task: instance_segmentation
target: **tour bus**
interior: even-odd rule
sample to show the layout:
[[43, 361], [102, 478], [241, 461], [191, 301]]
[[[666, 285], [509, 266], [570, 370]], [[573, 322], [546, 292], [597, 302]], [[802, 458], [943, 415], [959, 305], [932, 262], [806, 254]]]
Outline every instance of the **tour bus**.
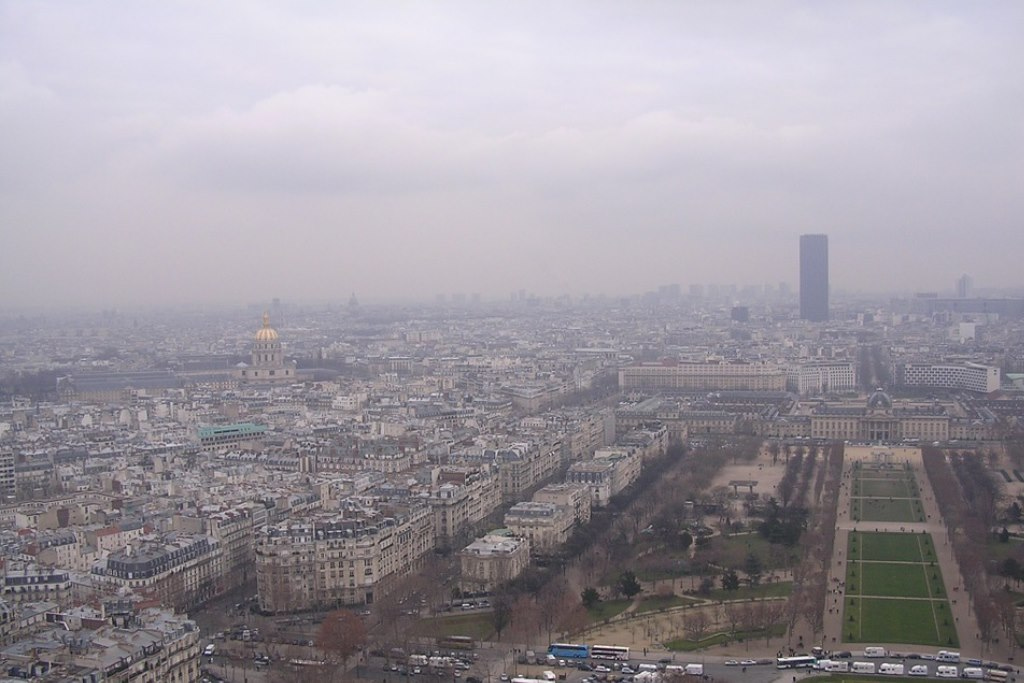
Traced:
[[905, 666], [901, 663], [882, 663], [879, 667], [879, 673], [887, 675], [897, 675], [901, 676], [905, 674]]
[[851, 670], [854, 673], [875, 674], [876, 670], [875, 664], [871, 662], [853, 662]]
[[936, 661], [959, 663], [960, 661], [960, 652], [941, 650], [936, 655]]
[[958, 667], [947, 665], [939, 665], [936, 669], [936, 676], [942, 678], [958, 678], [959, 674]]
[[461, 635], [448, 635], [437, 638], [436, 643], [439, 649], [446, 650], [457, 649], [470, 650], [475, 649], [475, 643], [472, 637]]
[[608, 645], [592, 645], [590, 648], [590, 657], [594, 659], [604, 659], [622, 661], [628, 661], [630, 654], [630, 648], [626, 646]]
[[803, 668], [810, 668], [814, 667], [817, 661], [817, 657], [806, 655], [800, 655], [798, 656], [777, 658], [776, 664], [778, 669]]
[[870, 646], [864, 648], [865, 657], [870, 658], [882, 658], [887, 656], [887, 651], [884, 647]]
[[587, 659], [590, 655], [590, 648], [584, 644], [555, 643], [549, 646], [548, 651], [549, 655], [556, 658], [573, 659]]

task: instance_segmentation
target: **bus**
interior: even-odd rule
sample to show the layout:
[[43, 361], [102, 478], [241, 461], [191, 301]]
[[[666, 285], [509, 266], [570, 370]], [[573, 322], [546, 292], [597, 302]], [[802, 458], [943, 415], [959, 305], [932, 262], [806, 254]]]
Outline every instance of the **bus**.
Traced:
[[436, 641], [438, 649], [454, 649], [471, 650], [475, 648], [475, 642], [471, 637], [462, 635], [449, 635], [440, 637]]
[[798, 656], [777, 658], [776, 664], [778, 669], [807, 668], [811, 668], [815, 666], [817, 662], [817, 658], [809, 655], [802, 655]]
[[581, 644], [554, 643], [549, 646], [548, 654], [556, 658], [573, 659], [587, 659], [590, 655], [590, 649], [587, 645]]
[[630, 651], [629, 647], [612, 645], [592, 645], [590, 648], [590, 657], [594, 659], [604, 659], [622, 661], [627, 661], [630, 656]]

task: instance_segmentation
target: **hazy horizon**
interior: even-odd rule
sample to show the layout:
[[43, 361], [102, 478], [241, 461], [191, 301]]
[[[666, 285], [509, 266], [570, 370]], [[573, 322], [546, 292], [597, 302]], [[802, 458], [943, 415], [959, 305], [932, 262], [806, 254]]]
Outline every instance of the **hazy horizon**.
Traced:
[[499, 300], [520, 289], [540, 296], [623, 295], [675, 284], [797, 285], [799, 234], [827, 233], [832, 291], [951, 291], [956, 277], [969, 273], [978, 289], [1019, 289], [1024, 175], [1024, 82], [1014, 64], [1024, 63], [1024, 6], [1014, 3], [592, 3], [212, 3], [0, 2], [0, 115], [5, 141], [0, 161], [0, 222], [5, 234], [0, 276], [5, 308], [218, 305], [263, 301], [421, 300], [458, 293]]

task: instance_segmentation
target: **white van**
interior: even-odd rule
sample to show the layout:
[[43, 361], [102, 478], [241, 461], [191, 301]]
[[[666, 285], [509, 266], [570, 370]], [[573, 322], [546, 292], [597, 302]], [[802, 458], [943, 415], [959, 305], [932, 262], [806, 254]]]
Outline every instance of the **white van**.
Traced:
[[887, 656], [887, 650], [883, 647], [874, 646], [864, 647], [864, 653], [865, 657], [872, 658], [882, 658]]
[[898, 663], [882, 663], [879, 667], [879, 673], [887, 675], [897, 675], [902, 676], [905, 672], [905, 668], [904, 664]]
[[936, 661], [960, 663], [960, 652], [940, 650], [936, 656]]
[[663, 671], [667, 674], [685, 674], [686, 672], [684, 667], [680, 665], [667, 665]]
[[557, 681], [557, 675], [552, 671], [543, 671], [542, 676], [543, 680], [548, 681]]
[[851, 669], [852, 673], [857, 673], [874, 674], [876, 671], [876, 664], [869, 662], [853, 662]]
[[656, 672], [658, 669], [657, 665], [649, 663], [640, 663], [636, 668], [641, 672]]
[[958, 667], [946, 665], [939, 665], [936, 669], [936, 676], [942, 678], [956, 678], [959, 676]]
[[703, 664], [697, 663], [688, 663], [685, 667], [685, 673], [688, 675], [703, 676], [704, 672], [704, 668]]
[[828, 663], [824, 669], [829, 672], [850, 672], [850, 662], [846, 661], [828, 660]]
[[962, 678], [971, 679], [980, 679], [984, 678], [984, 670], [979, 667], [965, 667], [962, 672], [961, 675]]
[[204, 648], [203, 655], [206, 656], [214, 656], [216, 648], [215, 644], [211, 643]]
[[918, 664], [911, 667], [908, 673], [911, 676], [928, 676], [928, 666], [926, 665]]

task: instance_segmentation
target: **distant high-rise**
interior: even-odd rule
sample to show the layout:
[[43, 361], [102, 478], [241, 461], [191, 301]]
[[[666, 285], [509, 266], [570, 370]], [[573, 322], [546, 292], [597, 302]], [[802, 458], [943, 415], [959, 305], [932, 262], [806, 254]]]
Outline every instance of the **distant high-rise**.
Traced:
[[800, 235], [800, 319], [816, 322], [827, 321], [829, 316], [828, 239], [827, 235], [821, 234]]
[[967, 298], [971, 295], [972, 285], [973, 284], [972, 279], [969, 275], [965, 274], [956, 280], [956, 294], [957, 298]]

